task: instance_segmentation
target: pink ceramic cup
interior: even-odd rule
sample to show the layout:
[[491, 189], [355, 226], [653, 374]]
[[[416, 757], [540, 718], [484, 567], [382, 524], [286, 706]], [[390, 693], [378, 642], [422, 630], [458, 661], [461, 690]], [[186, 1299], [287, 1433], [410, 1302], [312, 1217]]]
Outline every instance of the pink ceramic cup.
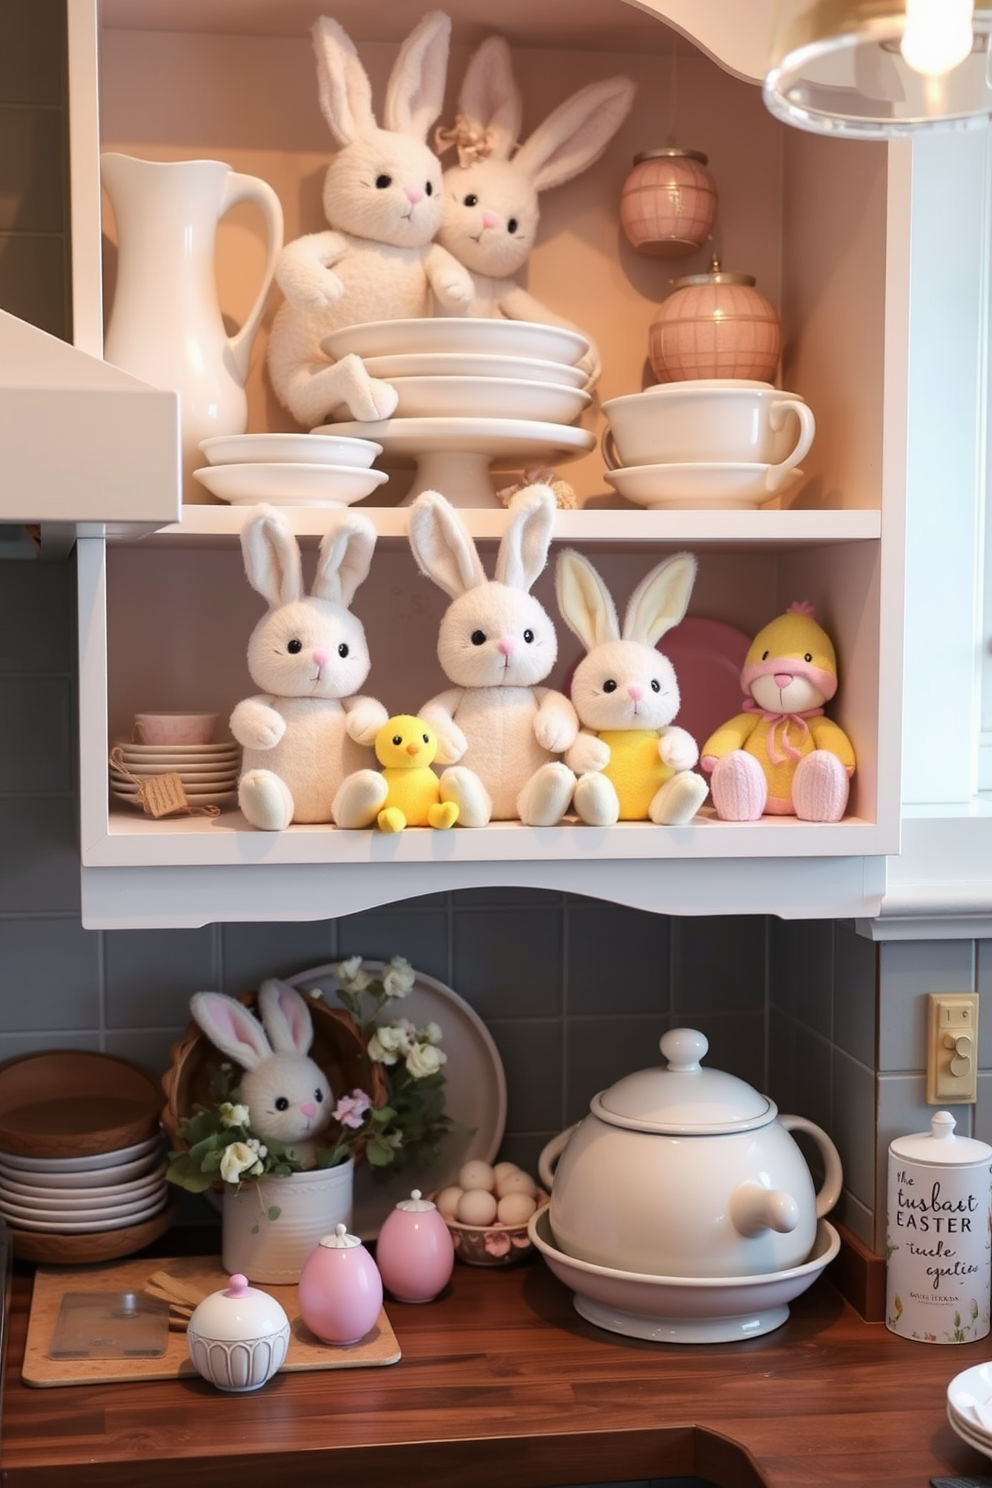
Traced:
[[135, 713], [134, 718], [134, 737], [136, 742], [147, 744], [170, 745], [203, 745], [211, 742], [218, 717], [217, 713]]

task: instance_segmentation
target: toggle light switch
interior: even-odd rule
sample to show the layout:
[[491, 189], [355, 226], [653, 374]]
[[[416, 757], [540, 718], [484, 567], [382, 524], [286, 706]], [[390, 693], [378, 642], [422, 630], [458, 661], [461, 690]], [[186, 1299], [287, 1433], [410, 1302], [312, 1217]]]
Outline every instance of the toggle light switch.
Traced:
[[929, 993], [928, 999], [927, 1076], [926, 1102], [933, 1105], [974, 1103], [977, 1098], [978, 1044], [978, 995], [974, 993]]

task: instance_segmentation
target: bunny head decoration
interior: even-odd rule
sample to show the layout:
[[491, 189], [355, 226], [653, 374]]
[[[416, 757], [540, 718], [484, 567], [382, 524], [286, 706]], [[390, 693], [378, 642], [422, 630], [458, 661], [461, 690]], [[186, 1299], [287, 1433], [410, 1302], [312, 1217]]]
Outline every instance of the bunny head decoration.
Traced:
[[474, 292], [469, 274], [434, 241], [443, 213], [441, 165], [427, 143], [427, 132], [443, 106], [451, 19], [437, 11], [425, 15], [401, 46], [389, 78], [382, 126], [373, 114], [371, 86], [353, 43], [337, 21], [323, 16], [313, 27], [320, 105], [336, 151], [325, 173], [323, 204], [329, 227], [287, 243], [277, 264], [276, 279], [287, 299], [275, 316], [268, 352], [268, 368], [275, 394], [298, 422], [311, 429], [338, 408], [357, 421], [372, 421], [391, 416], [398, 398], [390, 384], [369, 377], [360, 358], [350, 354], [335, 362], [321, 346], [326, 335], [346, 325], [431, 314], [432, 299], [452, 314], [466, 311]]
[[638, 585], [628, 602], [622, 629], [612, 598], [598, 573], [582, 554], [568, 549], [559, 556], [556, 572], [556, 593], [562, 616], [587, 650], [574, 671], [571, 694], [583, 731], [565, 759], [578, 776], [574, 798], [576, 814], [589, 825], [606, 826], [621, 820], [650, 820], [656, 824], [679, 825], [691, 820], [708, 793], [705, 780], [693, 770], [698, 758], [697, 744], [685, 730], [672, 726], [681, 702], [674, 667], [655, 644], [684, 617], [695, 579], [696, 559], [684, 552], [660, 562]]
[[440, 625], [437, 655], [452, 687], [417, 710], [438, 736], [438, 762], [449, 767], [442, 776], [442, 795], [459, 805], [459, 825], [480, 826], [492, 819], [518, 819], [530, 825], [555, 825], [568, 808], [575, 781], [571, 771], [557, 757], [573, 744], [579, 727], [572, 704], [560, 693], [541, 686], [557, 660], [557, 638], [551, 617], [530, 590], [545, 565], [553, 530], [556, 498], [548, 486], [525, 487], [511, 500], [508, 525], [499, 546], [494, 579], [488, 579], [474, 543], [454, 507], [436, 491], [421, 492], [410, 509], [409, 540], [419, 568], [452, 599]]
[[[481, 318], [503, 317], [578, 328], [526, 292], [513, 278], [525, 267], [538, 235], [540, 194], [577, 176], [600, 157], [628, 114], [636, 86], [622, 75], [586, 86], [552, 111], [522, 144], [518, 144], [522, 121], [522, 99], [513, 74], [510, 48], [502, 37], [492, 36], [482, 43], [469, 62], [460, 93], [456, 125], [435, 136], [442, 148], [456, 147], [459, 161], [444, 174], [444, 215], [437, 241], [474, 275], [475, 293], [470, 313]], [[591, 387], [599, 375], [599, 355], [592, 345], [582, 364]]]
[[243, 771], [239, 784], [239, 805], [251, 825], [266, 830], [283, 830], [293, 822], [331, 822], [332, 802], [344, 777], [367, 761], [375, 734], [388, 715], [383, 705], [357, 693], [369, 673], [370, 661], [363, 624], [348, 608], [356, 590], [368, 574], [375, 542], [375, 530], [367, 518], [351, 511], [337, 519], [322, 538], [311, 593], [305, 593], [300, 550], [290, 525], [279, 510], [261, 504], [242, 529], [242, 549], [248, 580], [269, 605], [247, 644], [249, 673], [262, 692], [237, 704], [229, 724], [243, 751]]
[[248, 1107], [250, 1128], [260, 1139], [289, 1147], [304, 1161], [314, 1156], [315, 1139], [332, 1120], [333, 1096], [326, 1074], [309, 1055], [313, 1034], [312, 1018], [304, 998], [291, 986], [271, 978], [260, 987], [258, 998], [261, 1022], [243, 1003], [218, 992], [197, 992], [191, 999], [191, 1015], [214, 1046], [244, 1071], [239, 1085], [241, 1102]]

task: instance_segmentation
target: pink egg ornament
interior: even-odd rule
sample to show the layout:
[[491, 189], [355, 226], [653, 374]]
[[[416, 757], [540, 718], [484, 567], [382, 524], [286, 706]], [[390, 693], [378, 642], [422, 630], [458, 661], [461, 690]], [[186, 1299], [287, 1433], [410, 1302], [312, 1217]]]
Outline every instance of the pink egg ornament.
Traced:
[[348, 1233], [345, 1224], [338, 1224], [333, 1234], [325, 1235], [307, 1258], [300, 1274], [298, 1295], [301, 1317], [306, 1325], [322, 1342], [338, 1346], [347, 1346], [360, 1342], [376, 1325], [382, 1308], [383, 1284], [377, 1265], [358, 1237]]
[[436, 1205], [415, 1189], [409, 1199], [400, 1201], [386, 1218], [380, 1230], [376, 1248], [378, 1266], [385, 1287], [396, 1300], [411, 1303], [430, 1302], [447, 1286], [454, 1268], [454, 1244], [449, 1230]]

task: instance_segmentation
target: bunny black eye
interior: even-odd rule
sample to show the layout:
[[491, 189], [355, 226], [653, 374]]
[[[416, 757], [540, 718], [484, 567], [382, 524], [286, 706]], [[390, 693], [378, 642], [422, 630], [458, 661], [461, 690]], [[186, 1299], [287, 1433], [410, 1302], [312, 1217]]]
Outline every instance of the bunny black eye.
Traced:
[[616, 681], [612, 679], [607, 679], [603, 685], [603, 691], [607, 693], [612, 693], [616, 691], [617, 687]]
[[287, 644], [287, 650], [289, 653], [294, 655], [300, 653], [302, 649], [302, 642], [296, 638], [292, 638]]
[[480, 646], [484, 644], [486, 640], [486, 634], [481, 630], [477, 630], [472, 633], [471, 638], [472, 644], [476, 646]]
[[384, 173], [377, 176], [375, 183], [376, 188], [381, 190], [389, 187], [392, 183], [392, 177]]
[[474, 193], [469, 193], [464, 198], [464, 205], [468, 207], [475, 207], [478, 203], [478, 196]]
[[341, 643], [338, 647], [338, 654], [342, 659], [348, 656], [349, 652], [349, 646], [345, 643]]
[[805, 653], [804, 660], [808, 663], [812, 663], [813, 658], [811, 653]]
[[510, 218], [507, 223], [507, 230], [512, 235], [517, 232], [518, 222], [516, 218]]
[[425, 185], [425, 194], [428, 198], [433, 195], [433, 185], [429, 180]]
[[661, 692], [661, 687], [660, 683], [658, 679], [652, 679], [651, 684], [651, 689], [656, 693]]
[[316, 1103], [319, 1104], [323, 1103], [324, 1097], [322, 1090], [317, 1088], [314, 1093], [314, 1098]]
[[282, 1112], [289, 1108], [289, 1100], [284, 1096], [279, 1096], [274, 1102], [276, 1110]]
[[528, 645], [534, 641], [534, 631], [528, 629], [523, 632], [523, 638]]

